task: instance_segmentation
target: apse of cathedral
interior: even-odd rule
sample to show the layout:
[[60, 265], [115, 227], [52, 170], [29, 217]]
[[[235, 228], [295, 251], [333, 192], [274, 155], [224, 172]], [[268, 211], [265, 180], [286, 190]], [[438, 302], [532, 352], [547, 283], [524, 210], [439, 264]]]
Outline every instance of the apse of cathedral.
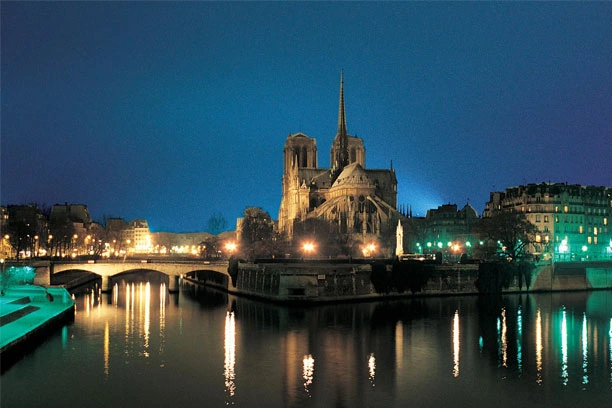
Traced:
[[397, 211], [397, 181], [394, 169], [367, 169], [365, 163], [365, 147], [362, 139], [349, 135], [347, 129], [344, 99], [344, 82], [341, 74], [337, 133], [332, 143], [330, 155], [330, 168], [318, 168], [318, 161], [316, 139], [301, 133], [289, 134], [284, 146], [284, 167], [282, 181], [282, 196], [278, 220], [279, 230], [291, 238], [293, 234], [294, 224], [312, 218], [317, 218], [329, 223], [331, 231], [343, 234], [359, 234], [379, 237], [385, 234], [394, 235], [400, 215]]

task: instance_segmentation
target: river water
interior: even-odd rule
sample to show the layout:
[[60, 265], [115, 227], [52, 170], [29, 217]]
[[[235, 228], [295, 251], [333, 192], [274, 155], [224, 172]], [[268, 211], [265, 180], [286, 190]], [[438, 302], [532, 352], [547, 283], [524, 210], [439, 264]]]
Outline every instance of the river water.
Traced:
[[75, 321], [59, 331], [1, 375], [1, 407], [152, 407], [185, 406], [220, 407], [229, 405], [241, 407], [542, 407], [610, 406], [612, 399], [612, 291], [517, 295], [483, 299], [473, 296], [430, 298], [298, 308], [284, 307], [233, 296], [183, 282], [179, 294], [169, 294], [164, 282], [122, 282], [108, 295], [91, 288], [77, 295]]

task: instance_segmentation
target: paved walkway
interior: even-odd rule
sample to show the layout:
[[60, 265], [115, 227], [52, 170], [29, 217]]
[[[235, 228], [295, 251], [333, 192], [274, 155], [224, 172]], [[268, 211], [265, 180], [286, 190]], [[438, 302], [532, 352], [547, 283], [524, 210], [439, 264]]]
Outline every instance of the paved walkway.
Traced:
[[13, 286], [6, 289], [4, 294], [0, 298], [0, 353], [2, 353], [46, 324], [61, 316], [74, 306], [74, 302], [68, 291], [62, 288], [47, 288], [30, 285]]

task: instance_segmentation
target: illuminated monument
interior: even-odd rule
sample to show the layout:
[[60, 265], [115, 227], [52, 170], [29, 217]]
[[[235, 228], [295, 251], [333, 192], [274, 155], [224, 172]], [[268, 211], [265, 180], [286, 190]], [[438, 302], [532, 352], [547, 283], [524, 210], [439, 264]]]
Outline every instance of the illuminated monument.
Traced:
[[333, 141], [330, 154], [330, 168], [318, 168], [316, 140], [302, 133], [290, 134], [287, 138], [284, 148], [284, 167], [282, 181], [282, 196], [278, 220], [278, 229], [292, 239], [294, 223], [312, 218], [324, 220], [332, 226], [332, 230], [342, 234], [360, 234], [364, 237], [369, 236], [379, 237], [383, 234], [393, 234], [400, 215], [397, 211], [397, 181], [394, 169], [365, 169], [365, 150], [362, 139], [349, 135], [347, 129], [344, 100], [343, 76], [341, 75], [337, 134]]

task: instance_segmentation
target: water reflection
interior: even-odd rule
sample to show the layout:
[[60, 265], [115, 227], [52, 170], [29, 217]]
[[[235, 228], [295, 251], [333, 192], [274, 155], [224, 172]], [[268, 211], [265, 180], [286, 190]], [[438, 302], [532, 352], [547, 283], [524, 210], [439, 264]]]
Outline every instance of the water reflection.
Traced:
[[561, 377], [563, 380], [563, 385], [567, 385], [569, 379], [568, 366], [568, 344], [567, 321], [567, 313], [564, 307], [562, 311], [561, 332]]
[[541, 386], [542, 383], [542, 371], [543, 367], [542, 352], [543, 348], [542, 329], [542, 323], [541, 310], [542, 309], [538, 308], [536, 314], [536, 325], [535, 329], [536, 341], [535, 347], [536, 357], [536, 383]]
[[110, 356], [110, 333], [108, 321], [105, 322], [104, 335], [104, 373], [107, 377], [109, 375], [110, 363], [109, 364]]
[[[96, 288], [78, 296], [76, 322], [58, 336], [56, 349], [40, 350], [29, 372], [17, 371], [15, 377], [3, 374], [2, 381], [15, 394], [24, 394], [18, 380], [42, 371], [57, 369], [58, 360], [64, 367], [61, 384], [78, 383], [81, 391], [98, 396], [97, 406], [226, 405], [284, 407], [368, 407], [439, 406], [576, 406], [578, 400], [586, 406], [607, 406], [612, 390], [612, 292], [592, 293], [535, 294], [498, 297], [415, 298], [396, 301], [321, 306], [302, 308], [273, 305], [186, 285], [178, 296], [169, 295], [165, 283], [120, 281], [113, 285], [113, 293], [101, 296]], [[45, 380], [40, 393], [50, 394], [59, 384]], [[26, 401], [18, 405], [6, 391], [7, 406], [37, 405]], [[127, 384], [133, 390], [147, 390], [132, 396], [122, 392]], [[57, 405], [70, 406], [69, 397], [59, 396]]]
[[[166, 307], [168, 303], [168, 290], [165, 282], [155, 284], [160, 289], [157, 293], [160, 302], [154, 303], [154, 295], [151, 282], [134, 282], [121, 280], [113, 283], [111, 294], [104, 295], [98, 285], [82, 292], [81, 297], [75, 297], [75, 313], [82, 314], [93, 323], [99, 322], [101, 332], [102, 368], [105, 378], [111, 374], [113, 351], [119, 349], [126, 358], [138, 358], [147, 359], [152, 356], [153, 339], [158, 345], [155, 352], [157, 357], [162, 358], [161, 367], [164, 365], [163, 358], [165, 351], [165, 341]], [[152, 330], [154, 320], [159, 322], [157, 331]], [[104, 307], [103, 296], [108, 297], [108, 306]]]
[[376, 359], [373, 352], [369, 355], [368, 362], [368, 371], [369, 375], [368, 377], [372, 386], [374, 387], [375, 385], [376, 369]]
[[521, 306], [519, 306], [517, 312], [517, 324], [516, 322], [517, 332], [516, 344], [517, 350], [517, 366], [519, 373], [522, 372], [522, 339], [523, 335], [522, 334], [523, 327], [522, 310]]
[[507, 327], [506, 312], [506, 308], [501, 308], [501, 315], [498, 319], [497, 323], [498, 339], [498, 353], [500, 357], [501, 366], [507, 367], [507, 357], [508, 359], [507, 350]]
[[224, 368], [226, 403], [228, 405], [233, 405], [233, 398], [235, 394], [236, 388], [235, 380], [236, 376], [235, 371], [235, 353], [236, 349], [235, 334], [235, 316], [233, 311], [228, 311], [225, 320], [225, 326], [224, 349], [225, 353]]
[[583, 378], [582, 383], [587, 385], [588, 381], [588, 340], [587, 325], [587, 321], [586, 314], [583, 314], [582, 335], [582, 358]]
[[452, 332], [453, 346], [453, 376], [458, 378], [459, 374], [459, 358], [460, 344], [459, 315], [459, 311], [457, 310], [454, 315], [453, 322]]
[[310, 397], [310, 389], [309, 389], [313, 382], [314, 376], [314, 365], [315, 361], [311, 354], [309, 354], [304, 356], [303, 361], [303, 371], [304, 389], [307, 395]]

